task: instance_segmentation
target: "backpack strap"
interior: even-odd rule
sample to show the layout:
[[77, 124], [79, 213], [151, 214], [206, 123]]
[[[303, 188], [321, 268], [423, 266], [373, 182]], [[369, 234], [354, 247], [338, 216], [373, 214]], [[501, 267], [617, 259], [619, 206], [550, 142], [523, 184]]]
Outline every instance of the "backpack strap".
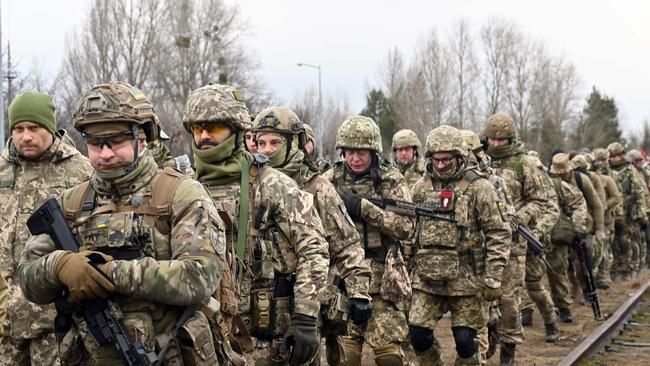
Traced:
[[583, 184], [581, 175], [583, 175], [579, 172], [574, 170], [573, 173], [574, 176], [578, 187], [580, 190], [580, 191], [584, 193]]
[[464, 193], [471, 184], [474, 181], [482, 177], [475, 170], [471, 169], [466, 171], [461, 181], [459, 182], [458, 187], [461, 193]]
[[96, 194], [95, 190], [92, 187], [92, 180], [87, 179], [74, 188], [69, 198], [65, 209], [64, 216], [68, 222], [74, 222], [79, 218], [81, 213], [89, 213], [93, 210]]
[[174, 168], [165, 167], [158, 179], [154, 184], [152, 192], [151, 205], [155, 211], [155, 226], [163, 235], [168, 235], [170, 231], [170, 222], [172, 211], [171, 203], [175, 192], [182, 181], [187, 178], [187, 177]]

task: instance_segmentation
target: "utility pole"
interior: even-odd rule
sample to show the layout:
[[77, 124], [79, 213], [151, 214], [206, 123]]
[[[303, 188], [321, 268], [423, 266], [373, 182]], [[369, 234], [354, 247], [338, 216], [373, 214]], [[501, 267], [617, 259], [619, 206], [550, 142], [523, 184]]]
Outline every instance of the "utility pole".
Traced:
[[320, 128], [316, 130], [316, 126], [312, 125], [317, 135], [317, 141], [318, 147], [322, 152], [323, 137], [323, 133], [325, 128], [324, 124], [323, 107], [322, 95], [321, 72], [321, 65], [316, 65], [304, 63], [301, 62], [296, 64], [299, 67], [307, 67], [319, 70], [318, 71], [318, 115]]
[[5, 143], [5, 127], [4, 114], [5, 110], [4, 105], [4, 95], [3, 74], [2, 59], [3, 61], [2, 52], [3, 49], [2, 44], [2, 25], [1, 18], [2, 20], [1, 2], [0, 5], [0, 153], [2, 153]]

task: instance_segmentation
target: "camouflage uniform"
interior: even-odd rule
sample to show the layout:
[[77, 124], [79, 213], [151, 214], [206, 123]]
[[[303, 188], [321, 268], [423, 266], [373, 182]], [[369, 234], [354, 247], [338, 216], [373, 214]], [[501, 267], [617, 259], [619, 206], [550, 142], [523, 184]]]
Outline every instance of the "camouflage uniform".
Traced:
[[[638, 150], [634, 149], [627, 153], [627, 157], [638, 172], [644, 184], [646, 200], [646, 208], [650, 211], [650, 193], [649, 189], [650, 185], [650, 173], [647, 168], [647, 163], [644, 168], [645, 161], [642, 154]], [[650, 229], [647, 224], [641, 226], [639, 249], [639, 268], [645, 268], [648, 254], [648, 243], [650, 240], [647, 234], [650, 233]], [[650, 212], [645, 212], [649, 216]]]
[[[360, 199], [360, 217], [353, 217], [354, 223], [364, 245], [366, 262], [370, 265], [372, 276], [369, 292], [371, 296], [374, 309], [372, 316], [365, 327], [352, 325], [349, 336], [342, 340], [347, 360], [346, 365], [360, 365], [362, 346], [365, 341], [374, 350], [376, 365], [406, 365], [406, 356], [399, 346], [405, 341], [408, 334], [408, 327], [403, 302], [396, 302], [381, 296], [382, 278], [386, 275], [385, 268], [388, 252], [399, 253], [400, 241], [408, 239], [413, 230], [414, 224], [413, 220], [382, 209], [365, 199]], [[354, 174], [345, 161], [337, 162], [333, 168], [322, 176], [331, 181], [337, 189], [369, 197], [407, 201], [411, 202], [411, 194], [403, 177], [394, 167], [378, 162], [382, 144], [379, 128], [372, 119], [360, 116], [355, 116], [347, 118], [337, 131], [336, 148], [342, 149], [344, 154], [347, 149], [366, 149], [371, 151], [374, 160], [367, 172]]]
[[[300, 191], [295, 181], [264, 163], [268, 159], [263, 155], [256, 155], [255, 160], [243, 147], [245, 123], [250, 122], [249, 112], [239, 91], [228, 85], [211, 84], [195, 90], [190, 94], [184, 110], [183, 125], [189, 131], [193, 123], [227, 123], [233, 134], [218, 145], [206, 150], [199, 149], [193, 139], [192, 146], [196, 164], [196, 178], [207, 187], [221, 216], [226, 220], [229, 254], [228, 261], [232, 279], [239, 277], [232, 289], [222, 288], [221, 293], [235, 292], [238, 303], [238, 312], [254, 338], [254, 349], [245, 355], [250, 364], [283, 365], [287, 363], [287, 354], [279, 351], [285, 335], [299, 317], [312, 319], [315, 332], [321, 294], [326, 285], [329, 262], [328, 246], [324, 238], [322, 223], [314, 206], [313, 195]], [[231, 301], [222, 296], [222, 311], [233, 313], [224, 304]], [[240, 341], [246, 337], [240, 333]]]
[[[504, 179], [509, 188], [515, 212], [516, 221], [521, 225], [529, 227], [536, 237], [543, 238], [553, 227], [559, 214], [555, 193], [549, 178], [539, 160], [526, 154], [523, 144], [516, 139], [516, 128], [511, 117], [503, 113], [497, 113], [488, 118], [484, 134], [489, 139], [508, 139], [509, 143], [501, 147], [488, 147], [487, 152], [492, 159], [492, 167], [497, 175]], [[524, 336], [520, 316], [520, 290], [523, 285], [525, 274], [525, 258], [527, 247], [525, 240], [518, 235], [514, 235], [510, 256], [505, 272], [501, 302], [503, 315], [499, 323], [499, 329], [501, 340], [503, 344], [501, 355], [503, 360], [505, 348], [507, 361], [513, 362], [514, 356], [509, 358], [510, 350], [514, 354], [515, 345], [523, 343]]]
[[[258, 113], [253, 126], [257, 136], [267, 133], [276, 133], [291, 141], [292, 148], [288, 153], [286, 143], [269, 155], [270, 164], [297, 182], [299, 188], [314, 196], [314, 204], [322, 221], [326, 239], [329, 245], [330, 261], [330, 280], [336, 274], [344, 280], [347, 297], [352, 301], [360, 301], [368, 303], [372, 298], [368, 295], [371, 273], [368, 263], [364, 261], [364, 252], [359, 235], [341, 199], [332, 183], [320, 175], [317, 168], [304, 158], [306, 153], [299, 145], [301, 130], [300, 121], [297, 115], [289, 109], [280, 107], [269, 107]], [[337, 290], [328, 285], [329, 291], [324, 295], [327, 302], [322, 305], [327, 329], [323, 329], [323, 334], [332, 335], [328, 340], [328, 345], [336, 342], [334, 324], [328, 322], [336, 320], [327, 318], [328, 310], [341, 305], [333, 303]], [[328, 349], [327, 355], [332, 364], [336, 363], [335, 350]], [[346, 309], [349, 304], [344, 304]]]
[[481, 364], [476, 339], [478, 331], [486, 326], [488, 312], [487, 303], [481, 295], [485, 288], [499, 291], [503, 272], [509, 255], [511, 232], [506, 214], [498, 204], [499, 199], [495, 189], [482, 173], [467, 164], [468, 151], [461, 132], [451, 126], [442, 126], [429, 133], [426, 148], [428, 157], [437, 152], [448, 152], [454, 155], [456, 168], [448, 173], [441, 173], [432, 166], [426, 175], [413, 186], [414, 203], [432, 208], [443, 216], [454, 217], [457, 222], [452, 222], [419, 216], [416, 234], [415, 266], [413, 280], [414, 293], [409, 318], [411, 341], [421, 364], [441, 364], [439, 357], [432, 351], [433, 333], [437, 323], [447, 311], [451, 311], [453, 332], [457, 351], [456, 364]]
[[399, 148], [412, 147], [414, 148], [414, 156], [413, 160], [406, 164], [402, 163], [395, 156], [393, 161], [394, 165], [398, 168], [400, 172], [404, 177], [410, 188], [424, 175], [426, 162], [424, 158], [420, 156], [418, 151], [421, 147], [421, 143], [414, 131], [406, 129], [404, 129], [395, 133], [392, 140], [392, 150], [395, 154], [395, 150]]
[[[151, 141], [153, 109], [140, 90], [122, 82], [96, 85], [82, 99], [75, 114], [75, 127], [88, 139], [100, 140], [116, 133], [127, 133], [135, 140], [133, 146], [135, 159], [126, 167], [97, 171], [90, 180], [63, 192], [57, 199], [83, 250], [101, 252], [107, 262], [96, 266], [109, 277], [114, 286], [105, 290], [115, 292], [110, 301], [121, 308], [121, 321], [135, 343], [144, 347], [147, 352], [158, 352], [167, 342], [172, 342], [163, 363], [173, 365], [187, 364], [193, 359], [202, 359], [208, 364], [219, 364], [208, 319], [202, 311], [188, 310], [189, 319], [181, 325], [176, 339], [170, 340], [169, 336], [183, 312], [208, 300], [220, 281], [224, 265], [225, 239], [223, 225], [213, 204], [201, 185], [173, 170], [159, 171], [150, 153], [138, 154], [138, 140], [144, 133], [143, 126], [148, 126], [147, 139]], [[56, 249], [48, 234], [29, 237], [19, 267], [22, 290], [28, 300], [41, 304], [51, 303], [64, 292], [62, 274], [67, 265], [65, 260], [78, 254]], [[88, 326], [84, 318], [75, 313], [73, 317], [74, 324], [60, 341], [62, 363], [75, 364], [114, 365], [123, 363], [112, 346], [98, 347], [88, 334]], [[174, 175], [174, 189], [166, 188], [170, 195], [167, 205], [151, 210], [157, 197], [154, 188], [159, 180], [166, 179], [165, 175]]]
[[[568, 277], [569, 251], [569, 246], [556, 243], [549, 241], [546, 251], [548, 259], [556, 272], [547, 271], [552, 298], [561, 315], [566, 322], [569, 318], [571, 305], [573, 301], [571, 282]], [[574, 185], [564, 181], [558, 177], [554, 177], [553, 181], [562, 213], [568, 217], [579, 235], [586, 237], [592, 230], [593, 222], [585, 199], [581, 190]], [[557, 154], [553, 159], [553, 163], [550, 172], [554, 175], [562, 175], [571, 172], [571, 166], [566, 154]]]
[[[7, 291], [7, 284], [3, 276], [1, 274], [0, 277], [0, 324], [4, 324], [4, 323], [6, 316]], [[0, 327], [0, 337], [4, 336], [4, 331], [3, 327]]]
[[[620, 272], [624, 279], [628, 278], [636, 268], [636, 264], [632, 255], [636, 252], [638, 261], [638, 245], [640, 238], [638, 224], [647, 223], [646, 211], [647, 211], [645, 196], [644, 185], [642, 178], [636, 170], [624, 156], [625, 150], [620, 143], [614, 142], [607, 147], [610, 157], [610, 168], [617, 172], [617, 176], [623, 198], [622, 210], [617, 215], [615, 219], [615, 226], [616, 236], [613, 247], [614, 251], [615, 269]], [[613, 156], [621, 156], [622, 159], [616, 163], [612, 163], [611, 160]]]
[[7, 319], [1, 323], [5, 336], [0, 339], [0, 365], [50, 365], [59, 364], [53, 326], [55, 312], [52, 305], [37, 305], [27, 301], [19, 289], [19, 280], [16, 272], [25, 243], [29, 236], [29, 232], [25, 224], [28, 217], [38, 206], [41, 201], [51, 196], [56, 195], [88, 178], [92, 171], [89, 161], [78, 151], [65, 131], [61, 130], [60, 135], [55, 137], [52, 145], [38, 160], [31, 160], [20, 157], [12, 139], [8, 140], [0, 160], [0, 240], [0, 268], [8, 286], [7, 311]]

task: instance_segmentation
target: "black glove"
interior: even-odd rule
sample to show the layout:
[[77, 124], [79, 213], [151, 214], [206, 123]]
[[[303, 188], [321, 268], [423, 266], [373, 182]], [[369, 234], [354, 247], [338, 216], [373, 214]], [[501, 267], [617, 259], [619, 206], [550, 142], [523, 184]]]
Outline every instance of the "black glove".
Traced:
[[366, 299], [354, 298], [350, 298], [348, 302], [348, 308], [349, 316], [353, 323], [353, 324], [358, 325], [362, 324], [368, 321], [372, 315], [373, 309], [373, 305]]
[[290, 350], [289, 361], [289, 366], [297, 366], [305, 364], [311, 361], [318, 352], [320, 345], [320, 338], [317, 332], [317, 318], [301, 314], [294, 314], [291, 319], [291, 322], [284, 336], [282, 344], [280, 348], [280, 353], [288, 353]]
[[361, 219], [361, 198], [355, 195], [346, 192], [342, 190], [337, 190], [342, 199], [351, 218], [357, 220]]

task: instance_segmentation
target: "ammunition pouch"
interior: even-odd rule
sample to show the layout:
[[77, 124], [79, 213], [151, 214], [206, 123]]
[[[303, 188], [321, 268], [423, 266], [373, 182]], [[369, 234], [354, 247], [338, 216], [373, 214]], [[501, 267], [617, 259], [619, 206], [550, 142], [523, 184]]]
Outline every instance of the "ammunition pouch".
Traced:
[[556, 223], [551, 232], [551, 237], [552, 243], [556, 245], [571, 246], [575, 242], [578, 237], [578, 235], [572, 222], [570, 218], [562, 211]]
[[323, 334], [329, 335], [347, 335], [348, 329], [348, 298], [346, 293], [336, 284], [329, 284], [326, 289], [321, 307], [321, 313], [323, 320]]
[[469, 249], [467, 253], [467, 257], [469, 258], [470, 264], [473, 270], [475, 275], [480, 275], [485, 273], [485, 269], [486, 252], [483, 247], [476, 247], [478, 248]]
[[447, 247], [433, 246], [435, 247], [421, 248], [417, 251], [416, 258], [416, 274], [424, 281], [438, 282], [443, 281], [450, 281], [456, 279], [459, 273], [460, 262], [459, 253], [455, 247]]
[[205, 314], [200, 311], [195, 311], [192, 315], [181, 327], [178, 334], [178, 339], [183, 357], [184, 364], [194, 366], [219, 364], [216, 351], [210, 324]]
[[259, 338], [267, 340], [272, 340], [284, 334], [290, 322], [290, 318], [293, 311], [293, 287], [294, 281], [293, 276], [278, 274], [275, 279], [275, 287], [252, 289], [251, 292], [252, 334]]

